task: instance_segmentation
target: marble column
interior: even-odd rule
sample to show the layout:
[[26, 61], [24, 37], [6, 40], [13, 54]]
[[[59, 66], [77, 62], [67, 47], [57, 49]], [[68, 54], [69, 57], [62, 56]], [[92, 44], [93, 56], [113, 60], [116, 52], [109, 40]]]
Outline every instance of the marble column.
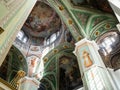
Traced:
[[86, 39], [82, 39], [82, 40], [76, 43], [76, 45], [74, 53], [77, 57], [80, 70], [82, 81], [83, 79], [83, 83], [85, 90], [117, 90], [116, 86], [115, 86], [113, 81], [108, 72], [107, 69], [104, 64], [98, 52], [98, 48], [99, 49], [97, 45], [94, 41], [90, 41]]
[[19, 89], [17, 90], [38, 90], [40, 82], [37, 80], [35, 79], [37, 78], [32, 77], [34, 78], [27, 77], [22, 78], [19, 82]]

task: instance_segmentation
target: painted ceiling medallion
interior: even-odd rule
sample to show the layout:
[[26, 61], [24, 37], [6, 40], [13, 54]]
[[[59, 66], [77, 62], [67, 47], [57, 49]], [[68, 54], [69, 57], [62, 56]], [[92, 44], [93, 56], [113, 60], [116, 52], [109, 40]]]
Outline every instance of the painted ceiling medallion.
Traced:
[[48, 59], [46, 56], [44, 59], [44, 63], [45, 63], [49, 60]]
[[98, 30], [97, 32], [96, 30], [95, 35], [98, 36], [99, 34]]
[[106, 30], [107, 29], [110, 29], [111, 27], [109, 23], [105, 25]]
[[65, 48], [65, 49], [70, 47], [66, 46], [68, 45], [64, 45], [63, 48]]
[[71, 19], [68, 20], [69, 25], [73, 24], [73, 23]]
[[78, 38], [78, 40], [79, 42], [82, 38], [80, 35]]
[[21, 60], [23, 60], [23, 56], [21, 55], [18, 56], [19, 60], [23, 61]]
[[58, 52], [58, 49], [54, 49], [53, 52], [56, 53]]
[[64, 7], [63, 6], [59, 6], [59, 10], [62, 10], [60, 11], [64, 10]]

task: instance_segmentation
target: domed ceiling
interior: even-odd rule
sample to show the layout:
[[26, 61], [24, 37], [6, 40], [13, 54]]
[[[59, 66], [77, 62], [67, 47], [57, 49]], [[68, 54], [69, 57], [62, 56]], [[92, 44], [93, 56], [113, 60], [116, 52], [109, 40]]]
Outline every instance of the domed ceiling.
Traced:
[[54, 10], [48, 5], [42, 2], [38, 1], [34, 7], [28, 18], [25, 23], [22, 29], [30, 38], [32, 40], [32, 44], [39, 44], [43, 43], [43, 42], [45, 38], [49, 38], [51, 35], [59, 30], [60, 30], [61, 23], [60, 19]]

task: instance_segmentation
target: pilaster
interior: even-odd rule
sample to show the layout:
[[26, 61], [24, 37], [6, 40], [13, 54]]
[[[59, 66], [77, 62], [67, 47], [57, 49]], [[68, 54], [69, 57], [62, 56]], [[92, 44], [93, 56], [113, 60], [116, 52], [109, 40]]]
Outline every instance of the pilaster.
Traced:
[[34, 78], [26, 77], [25, 77], [21, 79], [19, 83], [19, 89], [17, 90], [38, 90], [40, 82]]
[[82, 39], [82, 40], [76, 43], [76, 47], [74, 53], [77, 57], [80, 70], [81, 74], [81, 75], [85, 89], [86, 90], [117, 90], [115, 85], [114, 84], [113, 80], [111, 79], [110, 75], [109, 75], [107, 70], [98, 52], [98, 48], [99, 49], [97, 45], [94, 41], [90, 41], [86, 39]]

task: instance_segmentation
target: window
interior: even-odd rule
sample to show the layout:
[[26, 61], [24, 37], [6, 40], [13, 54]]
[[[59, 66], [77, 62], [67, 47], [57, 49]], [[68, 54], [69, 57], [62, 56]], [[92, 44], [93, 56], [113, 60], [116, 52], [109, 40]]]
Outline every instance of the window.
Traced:
[[20, 40], [22, 40], [22, 39], [24, 35], [25, 34], [21, 31], [17, 34], [17, 38]]
[[23, 38], [23, 42], [26, 43], [28, 39], [26, 36]]
[[47, 39], [46, 44], [49, 45], [50, 43], [50, 39]]
[[51, 35], [50, 39], [50, 43], [54, 42], [56, 39], [56, 33], [52, 34], [54, 35]]
[[20, 31], [17, 36], [17, 38], [21, 41], [25, 43], [28, 41], [28, 37], [25, 35], [23, 31]]
[[59, 30], [57, 33], [57, 36], [61, 35], [60, 34]]
[[116, 32], [114, 32], [105, 37], [99, 45], [100, 48], [105, 56], [111, 52], [112, 52], [113, 46], [115, 46], [116, 41], [118, 36]]

